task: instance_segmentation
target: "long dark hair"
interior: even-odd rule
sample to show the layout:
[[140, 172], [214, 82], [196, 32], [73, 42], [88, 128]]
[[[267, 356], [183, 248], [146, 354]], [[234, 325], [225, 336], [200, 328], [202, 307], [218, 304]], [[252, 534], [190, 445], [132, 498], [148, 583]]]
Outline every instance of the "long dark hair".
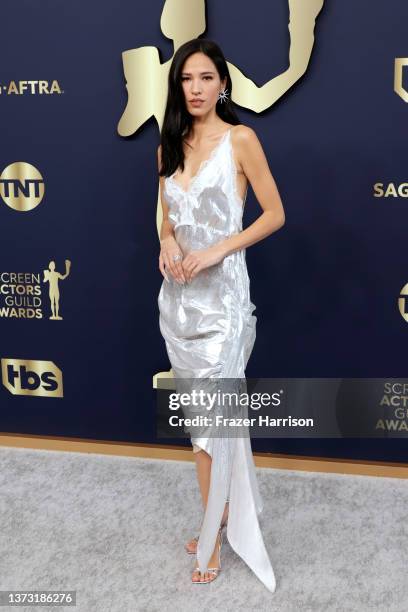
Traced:
[[184, 171], [184, 154], [182, 142], [191, 129], [193, 118], [186, 108], [183, 88], [181, 82], [181, 71], [186, 60], [192, 53], [201, 52], [207, 55], [214, 63], [219, 74], [221, 81], [227, 76], [226, 87], [229, 96], [225, 102], [217, 102], [216, 109], [218, 116], [228, 123], [236, 125], [241, 123], [234, 109], [234, 104], [231, 99], [232, 89], [232, 83], [227, 64], [224, 56], [219, 46], [213, 41], [201, 38], [195, 38], [185, 43], [179, 47], [174, 56], [170, 67], [168, 79], [168, 94], [161, 134], [161, 161], [160, 176], [170, 176], [179, 167]]

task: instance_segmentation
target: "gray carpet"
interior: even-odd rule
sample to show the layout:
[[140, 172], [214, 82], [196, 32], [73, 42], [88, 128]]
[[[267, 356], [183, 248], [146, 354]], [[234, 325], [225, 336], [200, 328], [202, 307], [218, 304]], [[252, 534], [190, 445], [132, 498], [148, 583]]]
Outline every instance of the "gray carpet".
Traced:
[[406, 612], [408, 608], [408, 529], [407, 525], [408, 489], [406, 480], [289, 471], [258, 468], [259, 483], [265, 506], [261, 526], [277, 579], [277, 591], [272, 595], [233, 551], [225, 539], [222, 550], [222, 572], [212, 584], [192, 584], [190, 577], [195, 558], [184, 553], [183, 543], [196, 533], [202, 517], [194, 463], [62, 452], [1, 448], [0, 452], [0, 517], [1, 521], [0, 590], [36, 589], [77, 591], [77, 607], [7, 607], [0, 610], [40, 610], [90, 612], [220, 611], [340, 612]]

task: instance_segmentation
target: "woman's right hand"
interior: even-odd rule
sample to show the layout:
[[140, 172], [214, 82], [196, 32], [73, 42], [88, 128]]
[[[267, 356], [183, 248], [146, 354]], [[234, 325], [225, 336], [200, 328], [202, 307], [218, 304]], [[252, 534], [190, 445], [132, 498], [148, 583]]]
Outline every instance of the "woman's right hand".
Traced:
[[[160, 241], [161, 249], [159, 257], [159, 268], [162, 274], [167, 281], [169, 280], [166, 273], [168, 270], [179, 284], [184, 284], [186, 281], [181, 262], [182, 262], [183, 254], [176, 240], [173, 236], [169, 236]], [[177, 255], [181, 255], [181, 258], [175, 262], [172, 258]]]

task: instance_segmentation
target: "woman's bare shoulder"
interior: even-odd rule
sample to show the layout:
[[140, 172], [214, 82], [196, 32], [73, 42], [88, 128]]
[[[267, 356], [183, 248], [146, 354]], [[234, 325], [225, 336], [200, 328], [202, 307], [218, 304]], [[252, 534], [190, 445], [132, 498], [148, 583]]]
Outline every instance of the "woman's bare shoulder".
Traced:
[[255, 131], [250, 127], [242, 124], [238, 124], [232, 128], [231, 135], [231, 141], [233, 148], [235, 161], [237, 166], [238, 172], [242, 172], [247, 159], [257, 147], [260, 144]]
[[232, 127], [232, 133], [234, 140], [237, 144], [242, 144], [244, 145], [252, 142], [258, 139], [257, 135], [254, 129], [246, 125], [243, 124], [239, 124]]

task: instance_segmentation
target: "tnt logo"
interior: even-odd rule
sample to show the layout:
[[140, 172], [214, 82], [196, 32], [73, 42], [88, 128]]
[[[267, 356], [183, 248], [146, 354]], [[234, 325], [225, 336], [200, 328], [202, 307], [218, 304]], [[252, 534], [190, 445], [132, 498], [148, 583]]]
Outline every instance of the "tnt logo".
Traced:
[[51, 361], [27, 360], [7, 358], [2, 358], [1, 363], [2, 377], [3, 385], [14, 395], [32, 395], [44, 397], [63, 397], [62, 371]]
[[14, 162], [5, 168], [0, 176], [0, 194], [5, 203], [12, 209], [25, 212], [33, 209], [40, 204], [43, 198], [45, 190], [44, 181], [40, 172], [32, 165], [26, 162]]

